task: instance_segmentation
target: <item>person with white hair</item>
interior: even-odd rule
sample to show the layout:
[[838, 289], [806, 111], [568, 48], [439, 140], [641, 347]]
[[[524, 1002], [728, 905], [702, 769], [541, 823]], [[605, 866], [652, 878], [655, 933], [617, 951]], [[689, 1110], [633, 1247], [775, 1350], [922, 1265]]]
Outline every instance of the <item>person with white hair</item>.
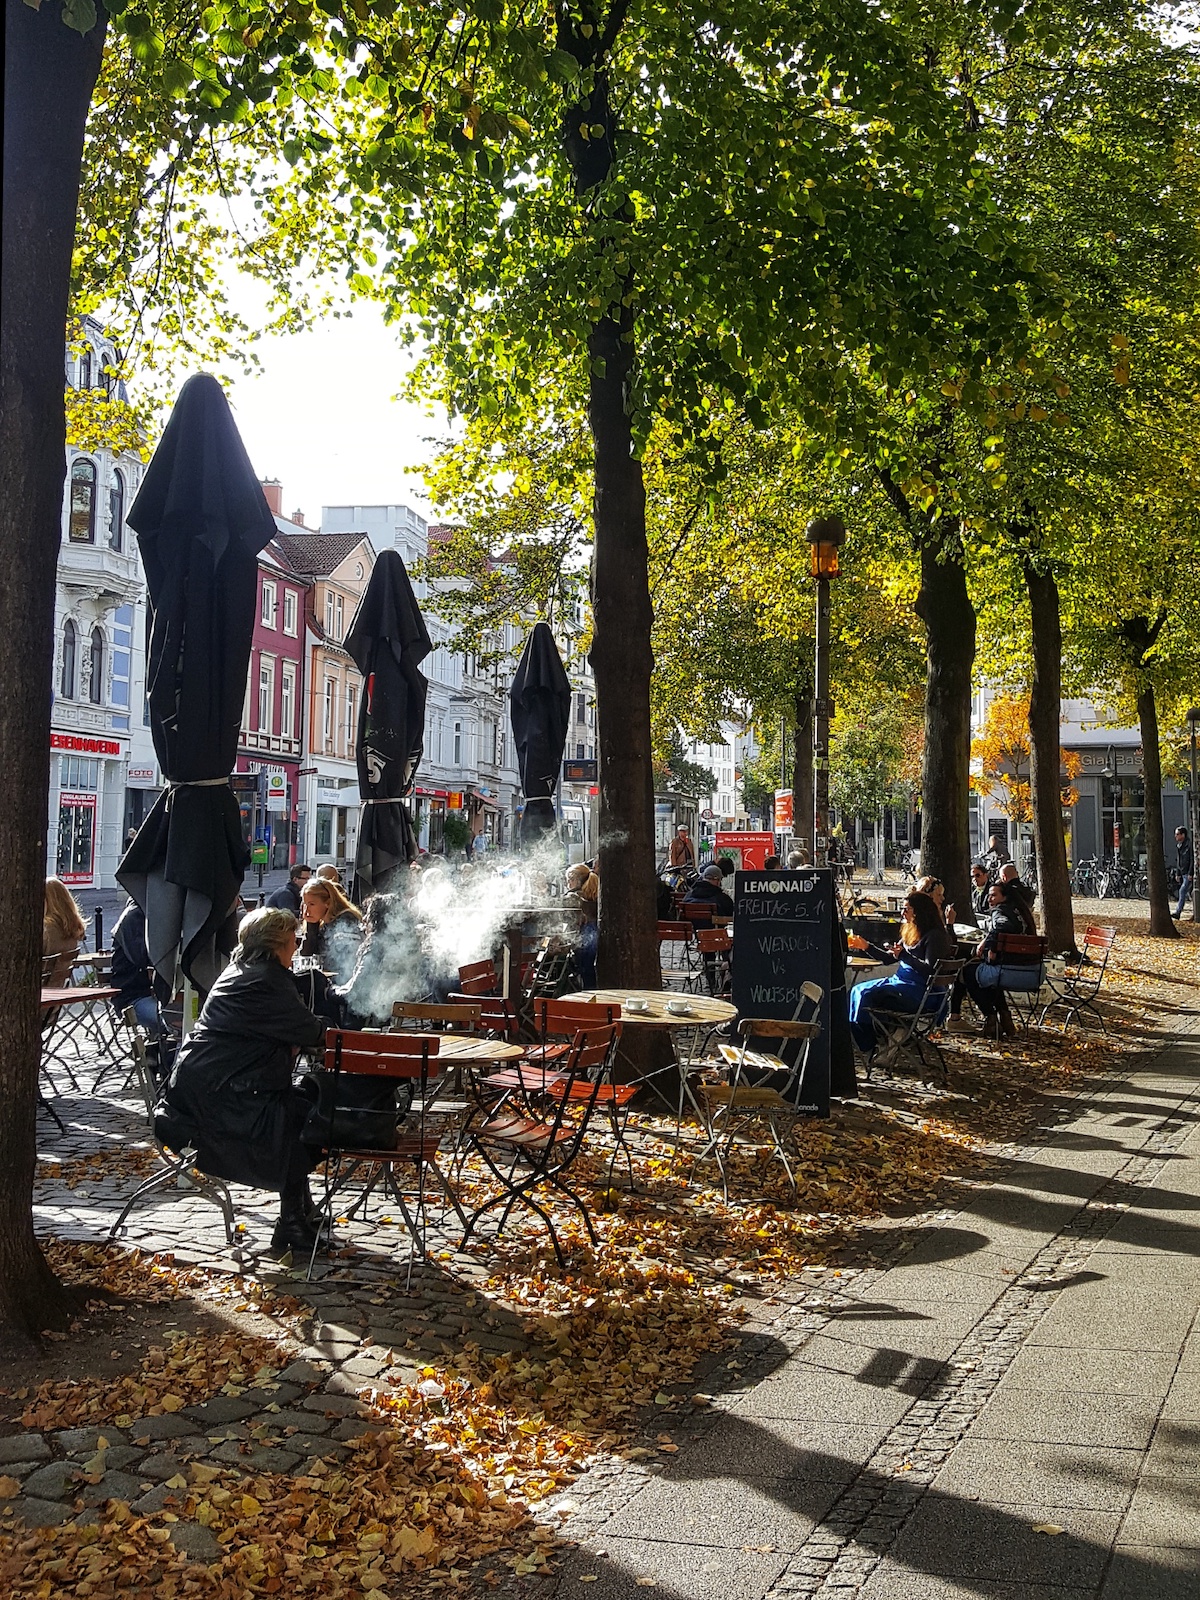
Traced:
[[280, 1193], [280, 1210], [271, 1241], [273, 1251], [310, 1250], [318, 1236], [318, 1215], [307, 1182], [314, 1158], [299, 1136], [313, 1103], [291, 1083], [295, 1051], [319, 1046], [327, 1025], [304, 1005], [290, 971], [297, 944], [297, 919], [282, 908], [260, 908], [241, 919], [234, 957], [208, 993], [197, 1022], [179, 1050], [155, 1125], [159, 1137], [173, 1150], [195, 1147], [197, 1168], [209, 1175]]
[[726, 916], [733, 916], [734, 905], [732, 900], [722, 887], [722, 871], [715, 863], [707, 866], [689, 890], [685, 898], [684, 904], [707, 904], [715, 914]]

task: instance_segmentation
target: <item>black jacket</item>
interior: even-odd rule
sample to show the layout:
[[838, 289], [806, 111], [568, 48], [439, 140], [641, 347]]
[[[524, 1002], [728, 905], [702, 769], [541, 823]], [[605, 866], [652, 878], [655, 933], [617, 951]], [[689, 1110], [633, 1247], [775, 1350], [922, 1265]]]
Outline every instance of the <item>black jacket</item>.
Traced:
[[956, 949], [954, 937], [945, 926], [939, 924], [926, 933], [916, 944], [904, 947], [898, 957], [893, 956], [888, 949], [872, 943], [868, 943], [868, 952], [875, 958], [885, 963], [896, 961], [902, 965], [907, 965], [926, 975], [931, 974], [939, 961], [953, 957]]
[[987, 925], [984, 930], [982, 959], [989, 959], [995, 951], [998, 936], [1002, 934], [1031, 935], [1036, 932], [1036, 926], [1027, 904], [1016, 905], [1009, 902], [990, 909]]
[[300, 887], [294, 880], [289, 879], [288, 883], [270, 895], [265, 902], [266, 907], [289, 910], [299, 918], [302, 910], [302, 901]]
[[1188, 877], [1192, 876], [1194, 863], [1193, 850], [1190, 838], [1185, 837], [1183, 841], [1176, 841], [1177, 859], [1177, 868], [1181, 875]]
[[684, 904], [709, 904], [717, 915], [732, 916], [734, 912], [734, 903], [720, 885], [701, 878], [692, 885], [685, 897]]
[[989, 898], [990, 888], [990, 882], [979, 888], [972, 887], [971, 896], [972, 908], [977, 918], [987, 919], [990, 912]]
[[274, 958], [228, 965], [209, 993], [195, 1027], [183, 1042], [167, 1085], [156, 1131], [173, 1150], [189, 1142], [196, 1148], [199, 1169], [212, 1175], [270, 1190], [281, 1190], [310, 1103], [292, 1087], [293, 1050], [318, 1045], [327, 1025], [303, 1004], [290, 972]]
[[113, 930], [110, 976], [112, 985], [120, 991], [113, 1004], [117, 1011], [123, 1012], [137, 1000], [153, 996], [153, 989], [150, 974], [150, 960], [147, 947], [145, 913], [135, 902], [130, 901], [120, 915]]

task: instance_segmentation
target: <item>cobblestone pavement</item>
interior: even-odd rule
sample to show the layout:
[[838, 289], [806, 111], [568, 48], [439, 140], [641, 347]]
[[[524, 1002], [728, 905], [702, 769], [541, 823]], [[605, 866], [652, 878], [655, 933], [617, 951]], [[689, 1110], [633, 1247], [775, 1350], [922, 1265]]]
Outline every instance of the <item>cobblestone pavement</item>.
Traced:
[[561, 1574], [557, 1595], [596, 1575], [588, 1600], [616, 1600], [637, 1590], [681, 1600], [786, 1600], [805, 1595], [841, 1600], [1197, 1600], [1200, 1584], [1200, 1042], [1193, 1033], [1142, 1069], [1078, 1102], [1077, 1115], [1009, 1163], [1001, 1180], [982, 1186], [970, 1207], [905, 1236], [892, 1266], [865, 1272], [831, 1293], [827, 1274], [812, 1279], [812, 1292], [759, 1323], [761, 1363], [708, 1375], [713, 1404], [700, 1410], [688, 1444], [666, 1465], [605, 1471], [572, 1487], [572, 1535], [582, 1541]]
[[[599, 1464], [541, 1510], [569, 1544], [556, 1576], [506, 1580], [513, 1594], [615, 1600], [637, 1591], [676, 1600], [785, 1600], [808, 1595], [850, 1600], [1198, 1600], [1200, 1582], [1200, 1043], [1194, 1031], [1137, 1069], [1080, 1093], [1029, 1148], [1012, 1152], [964, 1210], [881, 1229], [865, 1270], [812, 1271], [743, 1304], [748, 1316], [735, 1346], [655, 1410], [643, 1452]], [[241, 1392], [128, 1425], [0, 1436], [0, 1472], [21, 1485], [0, 1511], [35, 1525], [84, 1518], [114, 1495], [142, 1511], [161, 1507], [181, 1484], [216, 1466], [319, 1475], [367, 1425], [357, 1392], [385, 1374], [411, 1377], [470, 1341], [500, 1353], [527, 1342], [519, 1319], [482, 1293], [486, 1258], [450, 1254], [458, 1230], [434, 1231], [431, 1259], [406, 1273], [398, 1219], [375, 1221], [338, 1228], [352, 1252], [322, 1266], [315, 1282], [287, 1281], [312, 1307], [310, 1331], [285, 1368], [257, 1373]], [[100, 1240], [147, 1162], [142, 1105], [111, 1073], [92, 1094], [58, 1083], [64, 1136], [44, 1121], [38, 1223], [61, 1237]], [[278, 1280], [279, 1270], [265, 1255], [276, 1199], [240, 1189], [234, 1192], [243, 1233], [231, 1252], [217, 1209], [177, 1190], [134, 1211], [125, 1240], [186, 1262]], [[214, 1556], [209, 1530], [181, 1519], [171, 1537], [199, 1561]], [[95, 1150], [123, 1151], [115, 1164], [87, 1167]], [[656, 1452], [664, 1427], [679, 1448]]]

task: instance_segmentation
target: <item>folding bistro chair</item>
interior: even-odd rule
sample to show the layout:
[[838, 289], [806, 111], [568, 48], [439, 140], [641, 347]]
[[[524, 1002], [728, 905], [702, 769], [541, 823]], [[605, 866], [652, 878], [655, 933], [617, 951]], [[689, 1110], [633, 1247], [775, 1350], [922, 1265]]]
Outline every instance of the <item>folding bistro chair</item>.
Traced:
[[[391, 1031], [415, 1031], [478, 1034], [481, 1027], [482, 1001], [451, 1001], [446, 1003], [394, 1002], [392, 1009]], [[435, 1090], [432, 1097], [410, 1107], [410, 1114], [444, 1118], [446, 1129], [454, 1134], [453, 1156], [456, 1174], [461, 1168], [462, 1132], [473, 1109], [473, 1102], [461, 1094], [461, 1064], [447, 1063], [445, 1072], [446, 1086]]]
[[[943, 959], [936, 964], [916, 1009], [912, 1012], [872, 1006], [869, 1014], [881, 1050], [875, 1059], [876, 1064], [883, 1066], [892, 1064], [901, 1050], [910, 1047], [914, 1050], [923, 1068], [929, 1066], [924, 1047], [928, 1045], [943, 1076], [948, 1078], [948, 1069], [940, 1047], [931, 1035], [943, 1025], [953, 987], [966, 963], [962, 958]], [[870, 1076], [871, 1066], [868, 1062], [866, 1074]]]
[[532, 1006], [532, 1016], [537, 1042], [527, 1047], [520, 1061], [487, 1076], [480, 1084], [480, 1090], [499, 1095], [499, 1100], [489, 1109], [493, 1112], [514, 1096], [528, 1106], [529, 1099], [547, 1093], [547, 1085], [558, 1080], [562, 1063], [570, 1051], [575, 1037], [581, 1028], [612, 1025], [620, 1019], [620, 1006], [608, 1003], [535, 999]]
[[468, 964], [458, 969], [458, 975], [460, 995], [472, 999], [483, 996], [500, 997], [500, 980], [494, 962], [489, 959]]
[[117, 1237], [133, 1207], [152, 1194], [174, 1188], [183, 1192], [179, 1197], [189, 1199], [196, 1194], [217, 1206], [223, 1214], [227, 1243], [235, 1244], [234, 1215], [230, 1191], [223, 1180], [202, 1172], [195, 1165], [197, 1151], [189, 1145], [174, 1150], [156, 1123], [156, 1116], [161, 1087], [153, 1071], [146, 1036], [130, 1008], [124, 1018], [131, 1038], [134, 1076], [143, 1097], [150, 1134], [164, 1166], [140, 1184], [126, 1202], [109, 1231], [109, 1240]]
[[[417, 1125], [414, 1132], [398, 1126], [394, 1144], [387, 1148], [366, 1148], [329, 1142], [320, 1149], [318, 1159], [325, 1162], [324, 1201], [326, 1216], [333, 1217], [333, 1200], [363, 1166], [370, 1169], [370, 1177], [347, 1216], [363, 1210], [378, 1183], [396, 1201], [418, 1254], [425, 1258], [425, 1177], [429, 1172], [464, 1226], [465, 1216], [437, 1161], [443, 1131], [426, 1127], [426, 1106], [432, 1099], [430, 1092], [437, 1075], [439, 1039], [426, 1033], [381, 1033], [330, 1029], [326, 1034], [324, 1069], [332, 1075], [330, 1102], [336, 1109], [338, 1081], [341, 1076], [358, 1076], [414, 1085], [417, 1091], [409, 1115]], [[396, 1178], [396, 1168], [412, 1166], [416, 1174], [416, 1202], [412, 1211]], [[311, 1277], [319, 1240], [314, 1242], [307, 1270]], [[411, 1278], [412, 1256], [407, 1269]]]
[[[794, 1019], [746, 1018], [738, 1024], [740, 1047], [722, 1045], [719, 1052], [731, 1070], [728, 1084], [702, 1084], [700, 1092], [709, 1111], [709, 1142], [696, 1159], [714, 1154], [721, 1176], [724, 1198], [728, 1200], [727, 1160], [732, 1151], [740, 1125], [757, 1121], [765, 1125], [771, 1137], [773, 1155], [781, 1162], [793, 1190], [797, 1187], [786, 1151], [782, 1127], [790, 1134], [796, 1122], [812, 1040], [820, 1035], [819, 1011], [825, 993], [818, 984], [807, 982], [802, 986], [802, 999]], [[777, 1055], [749, 1049], [751, 1039], [761, 1037], [800, 1041], [794, 1062], [789, 1064]], [[811, 1009], [811, 1015], [802, 1018], [798, 1013]]]
[[662, 987], [667, 988], [677, 984], [684, 991], [690, 990], [700, 971], [693, 953], [693, 926], [690, 921], [683, 919], [676, 921], [660, 921], [657, 925]]
[[998, 987], [1018, 1013], [1023, 1031], [1028, 1031], [1037, 1009], [1039, 993], [1045, 978], [1046, 938], [1034, 935], [998, 934], [996, 942], [996, 952], [999, 956], [1000, 976]]
[[[564, 1095], [570, 1100], [588, 1100], [607, 1114], [614, 1143], [608, 1176], [609, 1187], [618, 1152], [624, 1155], [629, 1175], [630, 1190], [634, 1190], [634, 1176], [630, 1149], [626, 1137], [630, 1103], [638, 1093], [639, 1085], [635, 1083], [618, 1083], [614, 1076], [616, 1043], [602, 1068], [568, 1084], [560, 1071], [549, 1073], [543, 1093], [550, 1100]], [[579, 1001], [566, 1003], [538, 1002], [535, 1010], [544, 1038], [559, 1032], [575, 1036], [579, 1031], [614, 1026], [619, 1040], [621, 1030], [621, 1008], [615, 1004]], [[566, 1043], [557, 1059], [559, 1067], [572, 1046]], [[592, 1077], [600, 1079], [598, 1090], [593, 1093]]]
[[723, 929], [700, 929], [695, 932], [695, 945], [703, 965], [704, 975], [710, 994], [717, 998], [727, 998], [730, 992], [732, 979], [731, 962], [733, 943], [731, 934]]
[[[615, 1049], [619, 1031], [616, 1025], [579, 1031], [556, 1076], [562, 1087], [549, 1101], [547, 1115], [522, 1114], [503, 1105], [468, 1130], [468, 1139], [501, 1189], [473, 1212], [461, 1240], [464, 1247], [483, 1214], [497, 1207], [502, 1207], [497, 1233], [502, 1232], [515, 1205], [519, 1202], [534, 1212], [546, 1226], [559, 1264], [565, 1268], [565, 1258], [550, 1212], [532, 1196], [543, 1188], [563, 1196], [579, 1211], [592, 1244], [597, 1238], [584, 1203], [566, 1181], [566, 1175], [580, 1153], [602, 1083], [603, 1070]], [[582, 1094], [573, 1093], [576, 1083], [588, 1085]]]
[[1103, 1031], [1107, 1032], [1105, 1020], [1095, 1003], [1116, 940], [1117, 930], [1114, 926], [1090, 926], [1085, 932], [1082, 942], [1081, 959], [1076, 963], [1068, 964], [1060, 974], [1048, 969], [1044, 978], [1053, 996], [1043, 1007], [1037, 1021], [1042, 1026], [1051, 1010], [1061, 1009], [1066, 1011], [1062, 1031], [1085, 1011], [1094, 1016]]

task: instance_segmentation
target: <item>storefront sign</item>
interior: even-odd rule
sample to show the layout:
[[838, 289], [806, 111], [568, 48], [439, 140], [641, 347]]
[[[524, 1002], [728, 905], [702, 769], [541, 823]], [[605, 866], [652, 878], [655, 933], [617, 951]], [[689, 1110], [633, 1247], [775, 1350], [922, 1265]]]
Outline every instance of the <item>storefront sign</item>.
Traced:
[[50, 738], [50, 749], [80, 752], [90, 754], [117, 756], [122, 755], [122, 747], [119, 742], [109, 739], [52, 732]]
[[[811, 1042], [799, 1110], [808, 1116], [829, 1116], [830, 1073], [829, 993], [833, 958], [834, 916], [833, 874], [828, 868], [791, 871], [739, 871], [735, 876], [733, 939], [733, 1000], [741, 1017], [795, 1019], [804, 1002], [802, 984], [817, 983], [824, 995], [820, 1011], [821, 1034]], [[798, 1042], [755, 1038], [753, 1047], [791, 1061]]]
[[143, 767], [131, 767], [127, 771], [127, 782], [133, 786], [144, 786], [155, 787], [157, 782], [157, 770], [155, 766]]
[[762, 868], [767, 857], [775, 852], [775, 841], [773, 833], [757, 832], [718, 832], [714, 835], [714, 855], [731, 855], [736, 865], [744, 869]]

